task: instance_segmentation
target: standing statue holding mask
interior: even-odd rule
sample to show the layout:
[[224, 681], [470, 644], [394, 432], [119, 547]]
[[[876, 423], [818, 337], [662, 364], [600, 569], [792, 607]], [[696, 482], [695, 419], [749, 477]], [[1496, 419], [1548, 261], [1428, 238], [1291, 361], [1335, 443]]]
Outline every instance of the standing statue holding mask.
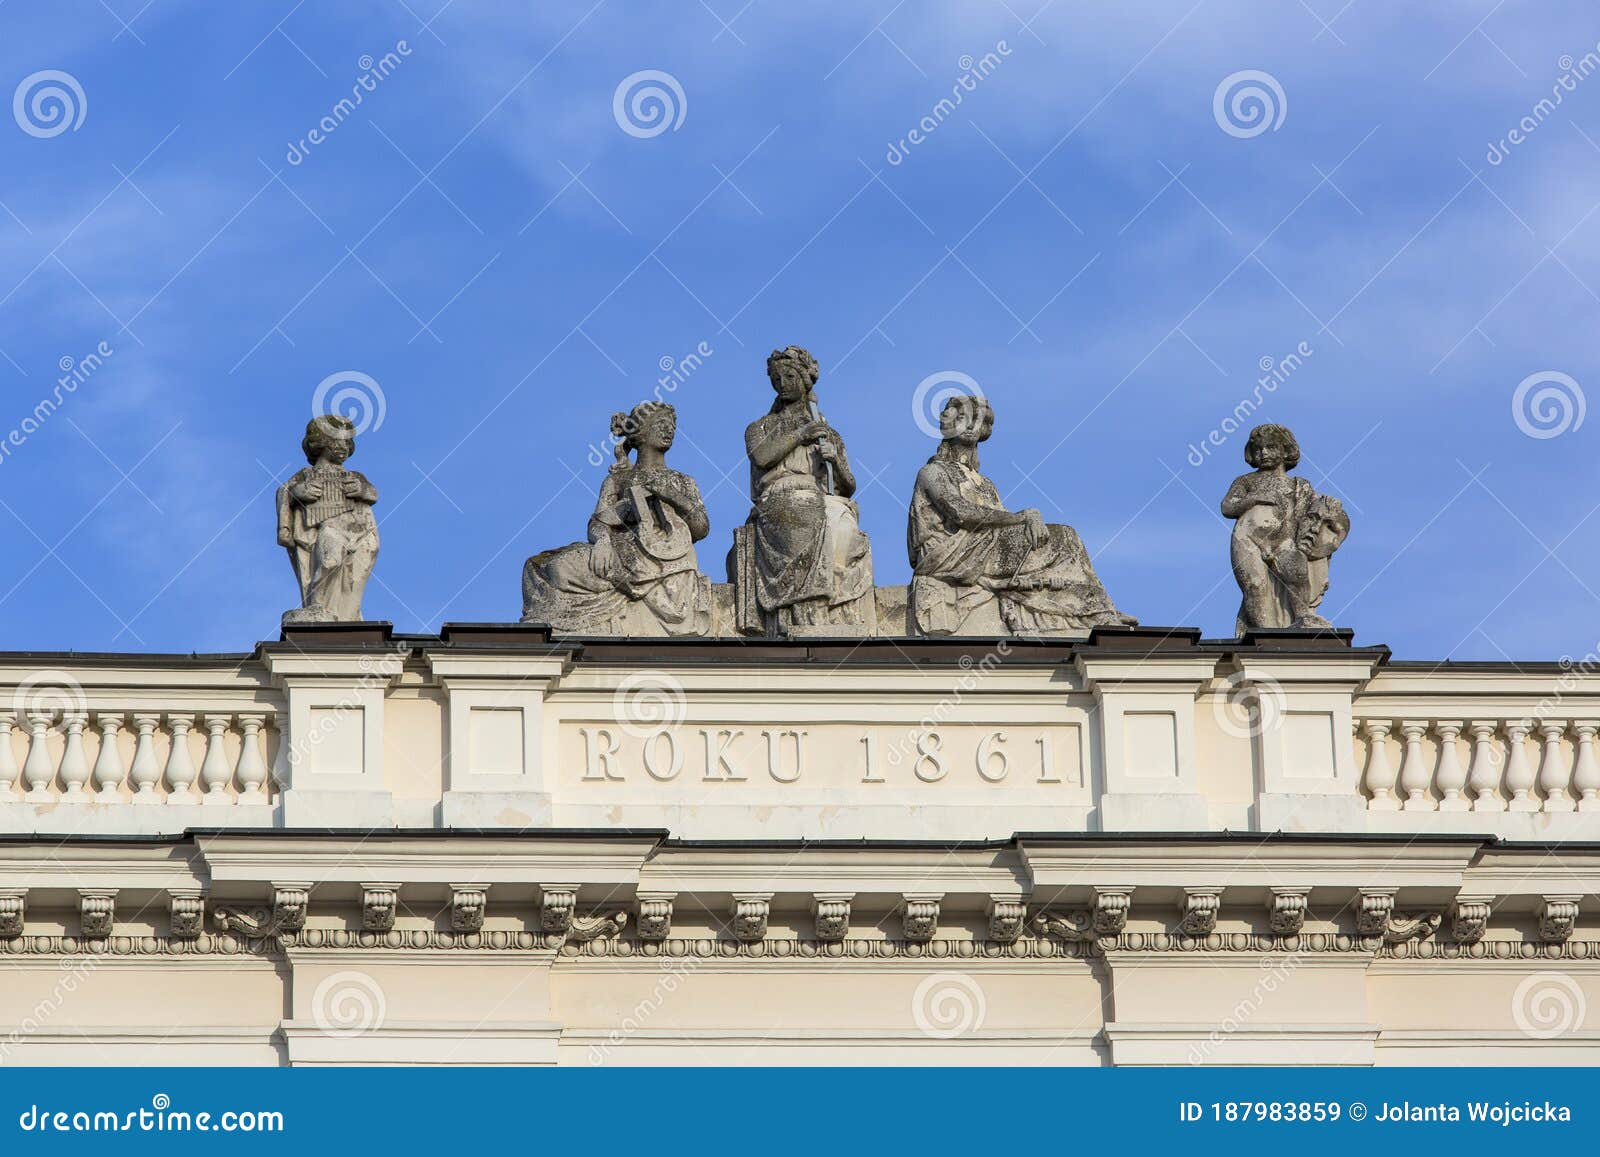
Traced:
[[737, 529], [729, 567], [739, 631], [752, 635], [871, 635], [876, 631], [876, 605], [870, 542], [859, 526], [859, 510], [852, 498], [857, 486], [844, 441], [819, 413], [813, 389], [820, 375], [818, 363], [806, 349], [792, 346], [773, 352], [767, 361], [768, 378], [777, 396], [769, 413], [747, 427], [746, 446], [751, 468], [752, 511], [748, 522]]
[[1300, 461], [1301, 449], [1293, 433], [1283, 426], [1268, 423], [1251, 431], [1244, 456], [1255, 471], [1235, 479], [1221, 505], [1222, 515], [1235, 521], [1231, 546], [1232, 567], [1243, 596], [1236, 628], [1241, 635], [1251, 629], [1329, 630], [1334, 625], [1317, 611], [1329, 586], [1329, 561], [1350, 533], [1350, 518], [1337, 498], [1317, 494], [1309, 481], [1288, 475]]
[[647, 401], [611, 420], [618, 458], [603, 481], [585, 541], [528, 558], [523, 571], [523, 621], [546, 624], [558, 630], [579, 634], [662, 637], [706, 635], [711, 629], [712, 607], [710, 581], [699, 570], [694, 544], [709, 533], [709, 517], [695, 480], [666, 466], [666, 456], [676, 437], [675, 407], [660, 401]]
[[1047, 524], [1038, 510], [1007, 511], [993, 482], [981, 473], [977, 447], [993, 434], [994, 410], [983, 396], [951, 396], [940, 413], [941, 446], [917, 475], [909, 517], [908, 548], [914, 575], [910, 595], [912, 631], [921, 635], [996, 634], [1034, 635], [1085, 632], [1096, 626], [1136, 626], [1137, 620], [1118, 611], [1095, 572], [1080, 536], [1068, 525]]
[[343, 468], [355, 451], [355, 424], [343, 416], [331, 414], [314, 418], [307, 426], [301, 446], [309, 464], [278, 489], [276, 498], [278, 543], [287, 550], [300, 590], [302, 605], [283, 614], [283, 624], [361, 621], [363, 593], [378, 554], [378, 531], [372, 508], [378, 499], [377, 489], [360, 473]]

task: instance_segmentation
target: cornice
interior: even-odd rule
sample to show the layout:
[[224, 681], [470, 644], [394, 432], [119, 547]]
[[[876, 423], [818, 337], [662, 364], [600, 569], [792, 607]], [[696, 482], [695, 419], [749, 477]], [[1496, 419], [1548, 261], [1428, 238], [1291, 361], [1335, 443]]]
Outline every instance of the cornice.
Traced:
[[943, 891], [953, 894], [1013, 894], [1020, 898], [1027, 892], [1025, 870], [1015, 851], [1008, 848], [951, 848], [932, 858], [925, 849], [858, 846], [801, 846], [778, 854], [756, 847], [664, 847], [657, 851], [639, 875], [640, 889], [675, 893], [764, 891], [780, 893], [852, 892], [860, 896], [879, 894], [895, 895], [911, 891]]
[[231, 883], [291, 879], [313, 883], [360, 883], [374, 879], [392, 879], [405, 884], [531, 884], [574, 878], [586, 884], [631, 884], [638, 880], [641, 867], [660, 839], [658, 834], [620, 835], [589, 833], [565, 837], [528, 834], [452, 839], [450, 834], [412, 836], [379, 834], [332, 836], [266, 833], [255, 836], [240, 833], [195, 836], [200, 856], [214, 882]]
[[1395, 887], [1440, 890], [1454, 894], [1483, 846], [1483, 839], [1409, 841], [1404, 843], [1252, 840], [1187, 840], [1180, 844], [1164, 839], [1129, 838], [1116, 841], [1055, 840], [1048, 836], [1018, 835], [1018, 847], [1036, 892], [1043, 889], [1087, 890], [1088, 882], [1112, 880], [1130, 886], [1180, 888], [1201, 882], [1222, 888], [1321, 887], [1358, 888], [1380, 880]]
[[74, 958], [89, 962], [165, 961], [180, 965], [220, 960], [311, 958], [324, 961], [395, 953], [424, 962], [514, 958], [528, 963], [574, 961], [782, 961], [825, 965], [893, 961], [940, 961], [1004, 964], [1020, 961], [1081, 961], [1098, 959], [1135, 963], [1146, 957], [1196, 957], [1219, 963], [1265, 957], [1330, 956], [1394, 965], [1404, 962], [1474, 963], [1492, 969], [1509, 965], [1527, 967], [1546, 961], [1583, 962], [1585, 972], [1600, 970], [1600, 941], [1539, 942], [1491, 940], [1465, 945], [1438, 938], [1387, 944], [1379, 938], [1321, 932], [1288, 938], [1238, 932], [1197, 938], [1161, 933], [1129, 933], [1093, 942], [1072, 942], [1028, 936], [1008, 944], [984, 940], [847, 940], [775, 939], [751, 942], [694, 937], [647, 941], [619, 937], [564, 942], [560, 936], [525, 932], [454, 933], [449, 931], [371, 932], [311, 929], [274, 940], [252, 940], [226, 933], [205, 933], [190, 941], [166, 937], [113, 935], [101, 941], [58, 935], [27, 935], [0, 941], [0, 961], [33, 957]]

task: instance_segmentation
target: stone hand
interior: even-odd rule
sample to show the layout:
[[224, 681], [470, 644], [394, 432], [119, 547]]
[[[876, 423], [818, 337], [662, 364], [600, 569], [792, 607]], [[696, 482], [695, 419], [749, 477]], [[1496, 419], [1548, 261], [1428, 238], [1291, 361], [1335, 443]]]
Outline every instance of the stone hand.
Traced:
[[1041, 512], [1035, 509], [1029, 509], [1023, 512], [1028, 536], [1031, 547], [1037, 548], [1043, 545], [1048, 539], [1048, 531], [1043, 519]]
[[343, 493], [345, 497], [353, 498], [359, 496], [361, 489], [361, 485], [360, 480], [352, 475], [344, 478], [341, 482]]

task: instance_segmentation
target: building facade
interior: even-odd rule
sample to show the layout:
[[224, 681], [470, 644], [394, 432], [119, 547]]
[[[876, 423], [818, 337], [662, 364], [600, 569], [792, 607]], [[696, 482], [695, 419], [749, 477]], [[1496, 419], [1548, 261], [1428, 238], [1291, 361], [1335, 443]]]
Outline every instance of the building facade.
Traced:
[[1600, 934], [1600, 673], [1564, 664], [1404, 663], [1335, 631], [1259, 631], [1221, 641], [1185, 629], [1102, 628], [1083, 640], [1010, 638], [564, 639], [533, 625], [454, 624], [434, 636], [399, 635], [374, 623], [305, 623], [243, 655], [0, 654], [0, 795], [0, 1062], [41, 1064], [1385, 1064], [1600, 1064]]

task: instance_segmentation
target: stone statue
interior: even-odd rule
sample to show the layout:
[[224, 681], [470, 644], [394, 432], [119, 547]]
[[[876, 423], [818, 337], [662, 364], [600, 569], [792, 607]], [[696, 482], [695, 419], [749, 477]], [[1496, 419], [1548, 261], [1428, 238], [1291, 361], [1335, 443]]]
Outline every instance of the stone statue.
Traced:
[[343, 464], [355, 453], [355, 425], [347, 418], [332, 414], [314, 418], [307, 426], [301, 446], [309, 464], [278, 489], [276, 499], [279, 544], [286, 548], [300, 588], [302, 606], [284, 613], [283, 624], [360, 621], [362, 598], [380, 546], [372, 506], [378, 499], [378, 491], [361, 473], [345, 469]]
[[994, 484], [980, 472], [977, 446], [992, 435], [995, 413], [986, 399], [959, 395], [946, 402], [940, 417], [942, 444], [918, 474], [910, 510], [908, 547], [914, 575], [910, 594], [912, 631], [924, 635], [975, 634], [1047, 634], [1080, 631], [1103, 625], [1137, 625], [1137, 620], [1118, 611], [1098, 578], [1080, 537], [1070, 526], [1046, 524], [1038, 510], [1007, 511]]
[[666, 466], [666, 456], [676, 437], [675, 407], [660, 401], [644, 401], [629, 414], [616, 414], [612, 421], [617, 459], [605, 478], [588, 529], [588, 541], [542, 553], [527, 560], [523, 573], [523, 622], [539, 622], [570, 633], [636, 636], [688, 636], [709, 634], [712, 618], [711, 581], [699, 571], [694, 543], [706, 537], [711, 525], [695, 480]]
[[1235, 520], [1231, 550], [1233, 570], [1243, 595], [1236, 630], [1269, 628], [1332, 629], [1332, 624], [1316, 612], [1329, 586], [1329, 560], [1349, 535], [1350, 519], [1338, 499], [1317, 494], [1307, 480], [1288, 476], [1302, 455], [1294, 434], [1282, 425], [1266, 424], [1251, 431], [1245, 450], [1245, 459], [1255, 470], [1234, 481], [1221, 505], [1223, 516]]
[[813, 392], [820, 367], [805, 349], [792, 346], [772, 353], [767, 362], [768, 377], [777, 397], [769, 414], [747, 427], [746, 446], [751, 466], [752, 512], [748, 522], [737, 530], [729, 565], [739, 629], [746, 634], [858, 635], [875, 633], [877, 616], [870, 543], [859, 527], [859, 510], [852, 498], [857, 486], [842, 437], [821, 417]]

